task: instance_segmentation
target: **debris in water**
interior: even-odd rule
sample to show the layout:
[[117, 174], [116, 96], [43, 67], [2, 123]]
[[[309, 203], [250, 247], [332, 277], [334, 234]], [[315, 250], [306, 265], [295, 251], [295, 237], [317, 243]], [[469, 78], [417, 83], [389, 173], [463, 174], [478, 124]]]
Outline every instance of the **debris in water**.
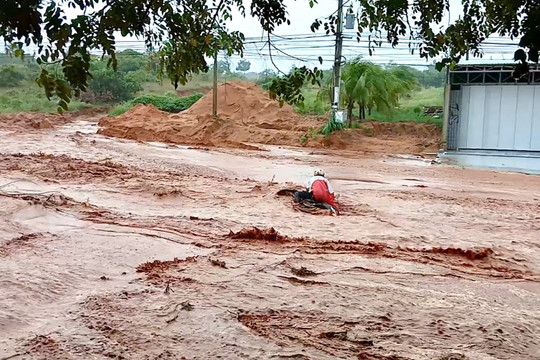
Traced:
[[252, 227], [250, 228], [244, 228], [240, 231], [235, 233], [231, 230], [228, 237], [234, 239], [243, 239], [264, 240], [277, 242], [281, 242], [290, 240], [290, 238], [286, 236], [281, 235], [273, 228], [265, 228], [261, 229], [256, 227]]
[[147, 262], [137, 266], [136, 271], [139, 272], [143, 272], [148, 274], [154, 272], [162, 272], [168, 269], [168, 268], [187, 263], [196, 262], [196, 257], [188, 257], [184, 259], [180, 259], [175, 257], [174, 259], [169, 261], [165, 261], [155, 260], [151, 262]]
[[164, 291], [165, 294], [169, 294], [169, 292], [174, 292], [174, 291], [170, 286], [170, 281], [168, 281], [166, 287]]
[[311, 270], [310, 270], [303, 266], [299, 268], [297, 268], [291, 267], [291, 271], [294, 275], [299, 276], [314, 276], [318, 274]]
[[[487, 258], [495, 252], [491, 248], [470, 249], [465, 249], [449, 247], [449, 248], [434, 247], [426, 250], [422, 250], [422, 252], [429, 252], [441, 254], [445, 254], [458, 256], [466, 258], [470, 260], [479, 260]], [[408, 249], [412, 251], [416, 251], [417, 250]]]
[[212, 265], [227, 269], [227, 267], [225, 262], [217, 259], [213, 259], [209, 258], [209, 261]]
[[181, 310], [187, 311], [191, 311], [195, 308], [194, 307], [189, 301], [184, 301], [181, 305]]

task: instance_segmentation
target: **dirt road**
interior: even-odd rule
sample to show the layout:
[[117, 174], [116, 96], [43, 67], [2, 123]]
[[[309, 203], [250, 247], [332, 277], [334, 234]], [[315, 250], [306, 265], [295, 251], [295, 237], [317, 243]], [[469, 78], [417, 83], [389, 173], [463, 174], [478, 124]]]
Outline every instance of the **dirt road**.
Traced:
[[[359, 156], [349, 152], [269, 147], [264, 151], [200, 149], [106, 138], [97, 134], [96, 119], [79, 120], [52, 129], [22, 133], [0, 132], [0, 359], [378, 359], [435, 359], [439, 360], [540, 359], [540, 178], [536, 176], [459, 169], [430, 164], [429, 159], [392, 155]], [[293, 210], [290, 198], [275, 195], [281, 188], [303, 183], [316, 166], [326, 169], [344, 208], [343, 217], [312, 215]]]

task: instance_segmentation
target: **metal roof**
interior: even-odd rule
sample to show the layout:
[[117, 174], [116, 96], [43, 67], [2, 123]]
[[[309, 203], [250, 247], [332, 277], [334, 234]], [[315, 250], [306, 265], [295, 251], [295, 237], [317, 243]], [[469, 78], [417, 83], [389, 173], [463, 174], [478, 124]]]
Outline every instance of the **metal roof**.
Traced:
[[460, 61], [457, 65], [458, 66], [503, 66], [514, 65], [517, 63], [513, 60], [512, 60], [492, 59], [494, 60], [489, 59], [475, 58], [477, 59], [464, 60]]

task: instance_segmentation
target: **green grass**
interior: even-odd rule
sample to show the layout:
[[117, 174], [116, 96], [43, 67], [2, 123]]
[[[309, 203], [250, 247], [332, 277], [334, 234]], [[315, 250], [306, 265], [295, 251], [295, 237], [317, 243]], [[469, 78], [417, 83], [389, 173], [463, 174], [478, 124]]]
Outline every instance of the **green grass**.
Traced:
[[[0, 88], [0, 113], [11, 113], [33, 111], [47, 113], [57, 113], [57, 104], [58, 98], [54, 97], [48, 100], [42, 88], [38, 87], [36, 83], [32, 81], [28, 81], [15, 88]], [[77, 111], [83, 108], [92, 107], [92, 105], [75, 100], [69, 103], [69, 111]]]
[[443, 106], [444, 100], [444, 88], [427, 88], [414, 93], [400, 101], [400, 106], [391, 113], [393, 114], [386, 114], [375, 111], [368, 117], [371, 120], [383, 122], [406, 122], [429, 123], [433, 123], [442, 128], [443, 119], [424, 115], [422, 107], [425, 106]]
[[127, 101], [115, 106], [109, 110], [109, 115], [112, 116], [117, 116], [122, 114], [128, 111], [134, 107], [134, 104], [129, 101]]
[[305, 87], [302, 92], [305, 99], [303, 103], [295, 105], [294, 108], [298, 113], [305, 115], [324, 115], [330, 108], [330, 102], [322, 102], [317, 99], [318, 87]]
[[[377, 111], [373, 111], [371, 115], [367, 116], [369, 120], [385, 122], [408, 122], [433, 123], [442, 127], [442, 118], [439, 119], [423, 115], [422, 106], [442, 106], [444, 101], [444, 88], [427, 88], [413, 93], [408, 96], [401, 99], [399, 107], [390, 114], [381, 113]], [[324, 115], [330, 108], [330, 104], [326, 102], [317, 101], [317, 93], [320, 88], [314, 87], [305, 87], [302, 92], [305, 98], [304, 104], [295, 105], [295, 110], [301, 114], [310, 115]], [[358, 116], [358, 110], [356, 107], [353, 111], [354, 116]], [[359, 123], [353, 122], [353, 127], [358, 127]]]
[[426, 106], [443, 106], [444, 102], [444, 88], [426, 88], [412, 94], [408, 97], [401, 99], [400, 104], [400, 108], [412, 108]]
[[151, 104], [155, 106], [159, 109], [167, 112], [176, 113], [187, 109], [202, 97], [203, 95], [199, 93], [184, 97], [178, 97], [173, 94], [162, 95], [150, 94], [142, 95], [132, 100], [120, 104], [116, 106], [109, 111], [109, 115], [113, 116], [117, 116], [126, 112], [138, 104]]
[[407, 122], [428, 123], [432, 123], [442, 128], [443, 121], [442, 117], [440, 118], [435, 118], [431, 116], [427, 116], [420, 113], [414, 111], [414, 107], [413, 109], [397, 109], [390, 115], [385, 114], [374, 111], [368, 119], [381, 122]]

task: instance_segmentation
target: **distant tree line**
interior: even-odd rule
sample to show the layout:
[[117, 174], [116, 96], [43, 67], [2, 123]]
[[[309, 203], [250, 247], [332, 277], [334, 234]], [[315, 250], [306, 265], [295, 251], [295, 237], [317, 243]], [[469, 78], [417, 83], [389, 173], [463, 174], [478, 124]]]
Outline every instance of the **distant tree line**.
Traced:
[[[440, 87], [444, 85], [445, 74], [431, 67], [423, 71], [407, 66], [400, 66], [393, 64], [384, 67], [357, 59], [345, 65], [342, 80], [342, 101], [351, 114], [353, 108], [358, 108], [362, 119], [373, 110], [388, 111], [395, 106], [399, 97], [419, 87]], [[133, 99], [137, 93], [142, 91], [144, 82], [160, 82], [157, 60], [150, 56], [131, 50], [125, 50], [117, 54], [117, 72], [108, 65], [108, 58], [94, 57], [91, 62], [91, 72], [93, 77], [87, 90], [81, 94], [81, 100], [92, 103], [116, 103]], [[32, 56], [27, 56], [24, 61], [6, 56], [0, 56], [0, 88], [14, 88], [34, 81], [39, 74], [40, 68]], [[239, 60], [234, 73], [230, 58], [218, 61], [218, 72], [222, 80], [245, 80], [244, 74], [251, 69], [251, 63], [244, 59]], [[274, 70], [266, 69], [258, 74], [257, 84], [267, 90], [277, 74]], [[323, 85], [320, 94], [321, 101], [328, 101], [330, 91], [331, 71], [327, 69], [324, 73]], [[203, 82], [211, 82], [213, 67], [211, 66], [208, 72], [192, 76]], [[62, 77], [62, 72], [53, 65], [47, 65], [48, 71]]]

